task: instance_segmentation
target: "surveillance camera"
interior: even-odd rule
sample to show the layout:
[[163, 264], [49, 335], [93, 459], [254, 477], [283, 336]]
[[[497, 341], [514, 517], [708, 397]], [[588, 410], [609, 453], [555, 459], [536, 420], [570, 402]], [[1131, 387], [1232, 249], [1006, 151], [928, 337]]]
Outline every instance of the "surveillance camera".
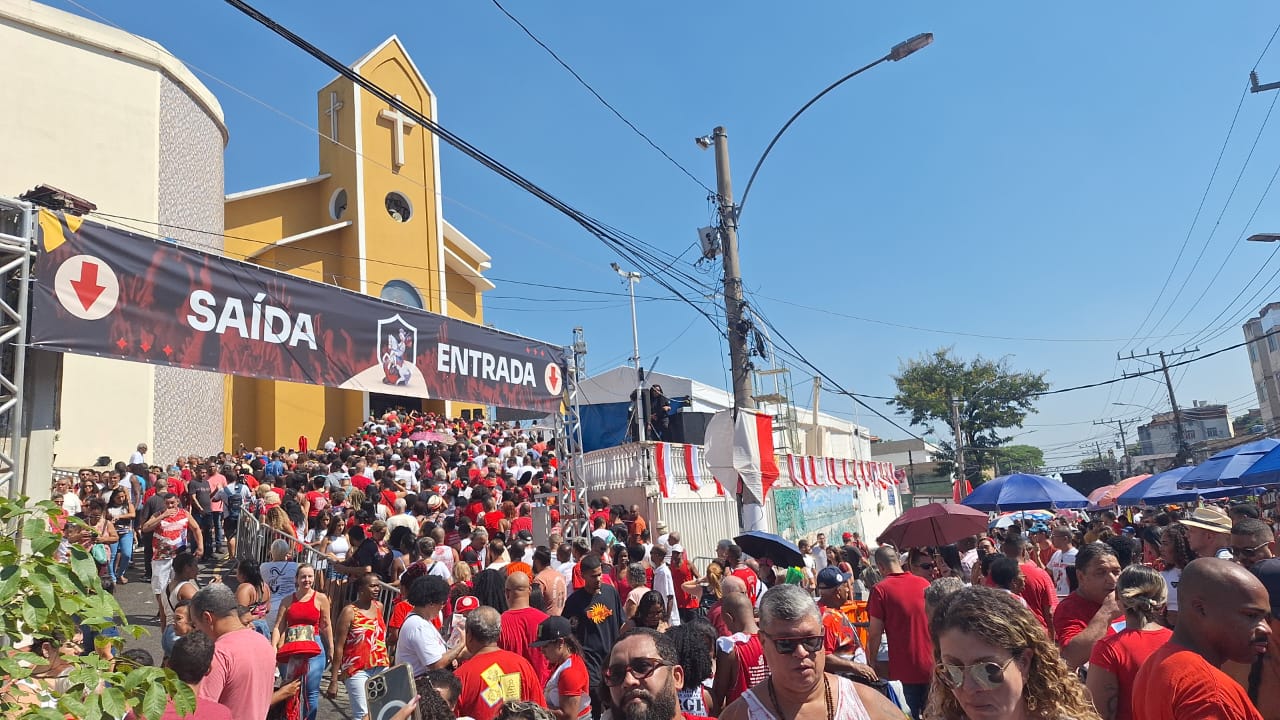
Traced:
[[616, 262], [611, 262], [610, 267], [616, 272], [621, 272], [621, 268], [620, 267]]
[[712, 136], [708, 135], [695, 138], [695, 143], [704, 150], [711, 148], [714, 142]]

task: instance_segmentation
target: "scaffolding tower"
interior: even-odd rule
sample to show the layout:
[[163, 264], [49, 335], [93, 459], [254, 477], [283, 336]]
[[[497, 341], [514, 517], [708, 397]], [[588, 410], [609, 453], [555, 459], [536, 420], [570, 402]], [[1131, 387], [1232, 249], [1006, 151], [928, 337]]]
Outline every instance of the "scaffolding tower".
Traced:
[[779, 435], [783, 442], [774, 449], [780, 453], [796, 453], [800, 451], [798, 422], [792, 397], [792, 382], [789, 368], [775, 366], [768, 369], [753, 371], [754, 399], [761, 410], [773, 415], [774, 419], [773, 424], [775, 434]]
[[560, 494], [558, 501], [562, 534], [565, 540], [586, 536], [590, 534], [588, 496], [583, 460], [583, 440], [580, 407], [581, 394], [579, 384], [586, 375], [585, 357], [587, 350], [582, 327], [574, 327], [573, 332], [573, 343], [567, 350], [569, 361], [564, 386], [564, 410], [556, 413], [557, 443], [561, 449]]
[[0, 198], [0, 443], [0, 484], [11, 499], [26, 490], [22, 481], [23, 396], [29, 316], [29, 296], [34, 242], [37, 224], [37, 209], [31, 203]]

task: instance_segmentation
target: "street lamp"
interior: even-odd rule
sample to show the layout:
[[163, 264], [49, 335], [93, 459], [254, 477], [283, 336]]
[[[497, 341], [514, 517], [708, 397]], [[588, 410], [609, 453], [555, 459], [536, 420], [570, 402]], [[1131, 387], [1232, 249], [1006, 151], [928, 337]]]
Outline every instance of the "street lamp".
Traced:
[[1275, 242], [1280, 241], [1280, 234], [1268, 233], [1263, 233], [1261, 234], [1256, 234], [1252, 235], [1247, 238], [1247, 242]]
[[637, 422], [637, 440], [641, 443], [645, 442], [646, 421], [645, 412], [646, 400], [643, 396], [644, 392], [644, 373], [641, 365], [638, 336], [638, 329], [635, 299], [635, 286], [640, 280], [642, 276], [639, 272], [631, 271], [623, 271], [617, 263], [613, 262], [610, 267], [627, 282], [629, 291], [633, 339], [633, 355], [632, 359], [637, 372], [637, 384], [636, 397], [634, 405]]
[[[811, 106], [828, 93], [848, 80], [886, 61], [899, 61], [932, 43], [933, 33], [920, 33], [892, 47], [886, 55], [844, 76], [822, 90], [793, 114], [775, 135], [754, 167], [735, 210], [735, 218], [739, 218], [755, 178], [763, 163], [776, 143], [797, 118]], [[703, 137], [696, 140], [699, 146], [705, 149], [711, 146], [710, 138]]]

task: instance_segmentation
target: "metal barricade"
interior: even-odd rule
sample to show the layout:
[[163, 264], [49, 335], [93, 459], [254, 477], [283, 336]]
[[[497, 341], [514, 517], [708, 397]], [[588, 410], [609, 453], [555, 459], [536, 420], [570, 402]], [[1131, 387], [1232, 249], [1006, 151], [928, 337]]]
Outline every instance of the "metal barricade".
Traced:
[[[317, 589], [325, 593], [330, 601], [332, 620], [336, 625], [336, 620], [342, 609], [354, 599], [349, 578], [340, 574], [327, 579], [325, 571], [331, 563], [328, 559], [313, 548], [281, 532], [263, 524], [254, 516], [246, 512], [241, 515], [237, 537], [237, 561], [249, 558], [260, 563], [268, 561], [270, 545], [277, 539], [284, 539], [290, 543], [296, 562], [310, 564], [317, 569]], [[389, 622], [400, 591], [394, 586], [380, 582], [378, 601], [382, 604], [384, 620]]]

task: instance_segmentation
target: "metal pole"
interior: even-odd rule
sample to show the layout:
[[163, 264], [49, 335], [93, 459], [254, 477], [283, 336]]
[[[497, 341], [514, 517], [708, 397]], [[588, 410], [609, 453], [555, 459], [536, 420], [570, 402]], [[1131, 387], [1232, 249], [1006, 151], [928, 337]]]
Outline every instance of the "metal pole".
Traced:
[[644, 372], [640, 357], [635, 297], [635, 286], [640, 278], [639, 273], [629, 271], [626, 275], [629, 289], [633, 337], [633, 358], [637, 374], [637, 384], [635, 410], [637, 421], [637, 441], [643, 444], [646, 440], [646, 429], [648, 414], [648, 399], [645, 395], [644, 386]]
[[1159, 355], [1174, 418], [1177, 435], [1178, 451], [1177, 456], [1178, 464], [1182, 465], [1192, 458], [1185, 439], [1180, 410], [1176, 400], [1173, 384], [1172, 385], [1164, 351], [1160, 351]]
[[718, 203], [723, 235], [724, 295], [735, 412], [740, 408], [755, 409], [755, 403], [751, 393], [751, 388], [747, 334], [748, 326], [742, 319], [743, 301], [741, 270], [739, 264], [736, 209], [734, 205], [729, 159], [727, 136], [724, 126], [717, 126], [713, 131], [716, 165]]
[[1132, 463], [1132, 459], [1130, 455], [1127, 443], [1127, 434], [1125, 430], [1123, 421], [1118, 420], [1117, 423], [1122, 442], [1122, 449], [1124, 454], [1126, 473], [1125, 477], [1133, 477]]
[[952, 417], [955, 440], [955, 461], [959, 494], [962, 500], [966, 495], [965, 490], [966, 470], [965, 466], [963, 434], [961, 428], [960, 399], [952, 396], [951, 401]]

